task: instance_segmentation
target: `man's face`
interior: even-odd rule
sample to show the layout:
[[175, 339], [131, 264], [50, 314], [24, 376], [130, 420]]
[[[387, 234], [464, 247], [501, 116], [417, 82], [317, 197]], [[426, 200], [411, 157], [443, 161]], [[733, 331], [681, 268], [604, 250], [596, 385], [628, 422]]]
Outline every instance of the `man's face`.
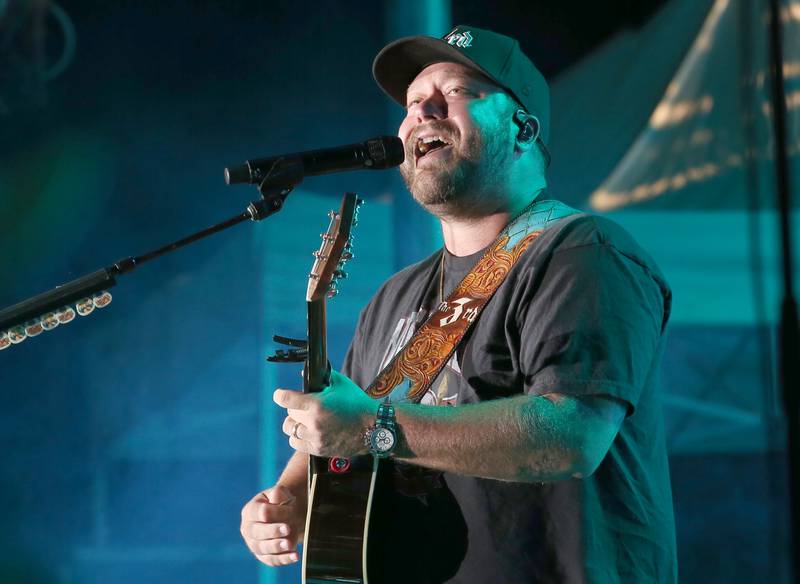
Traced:
[[415, 199], [430, 211], [464, 216], [479, 215], [495, 210], [498, 201], [492, 201], [504, 184], [504, 176], [514, 152], [513, 100], [500, 88], [473, 70], [460, 64], [444, 62], [430, 65], [418, 74], [407, 89], [407, 114], [397, 133], [405, 145], [406, 157], [400, 168], [402, 176]]

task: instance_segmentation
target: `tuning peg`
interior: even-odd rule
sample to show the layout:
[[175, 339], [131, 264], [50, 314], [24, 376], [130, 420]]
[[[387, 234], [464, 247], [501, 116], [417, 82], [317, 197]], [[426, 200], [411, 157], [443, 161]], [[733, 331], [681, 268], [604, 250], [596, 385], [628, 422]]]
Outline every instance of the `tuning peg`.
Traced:
[[11, 342], [8, 337], [8, 333], [5, 331], [0, 331], [0, 350], [1, 350], [5, 349], [11, 346]]
[[351, 260], [355, 256], [350, 252], [344, 252], [341, 257], [342, 257], [342, 261], [343, 263]]
[[328, 211], [328, 215], [331, 219], [335, 219], [339, 218], [339, 213], [333, 210]]
[[336, 278], [343, 279], [347, 279], [348, 275], [345, 271], [341, 269], [338, 269], [334, 271], [333, 276]]
[[333, 298], [339, 294], [339, 290], [335, 288], [333, 288], [328, 291], [327, 296], [329, 298]]
[[358, 208], [365, 204], [365, 200], [360, 198], [357, 198], [356, 201], [356, 207]]

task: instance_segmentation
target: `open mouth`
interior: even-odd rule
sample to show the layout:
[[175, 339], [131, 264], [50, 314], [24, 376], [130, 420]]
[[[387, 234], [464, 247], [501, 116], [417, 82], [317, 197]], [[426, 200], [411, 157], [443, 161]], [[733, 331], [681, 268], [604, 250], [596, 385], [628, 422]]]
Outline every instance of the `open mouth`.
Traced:
[[452, 142], [439, 135], [432, 135], [418, 138], [415, 145], [415, 161], [417, 162], [424, 157], [432, 152], [448, 147], [452, 146]]

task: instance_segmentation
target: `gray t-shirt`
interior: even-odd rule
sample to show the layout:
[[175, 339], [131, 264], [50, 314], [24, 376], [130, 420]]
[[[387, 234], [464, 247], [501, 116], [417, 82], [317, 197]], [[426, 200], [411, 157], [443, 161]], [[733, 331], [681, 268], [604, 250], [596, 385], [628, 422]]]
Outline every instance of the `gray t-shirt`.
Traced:
[[[656, 385], [672, 295], [657, 266], [621, 227], [606, 219], [579, 213], [550, 223], [513, 268], [422, 401], [433, 406], [455, 406], [523, 394], [608, 395], [626, 403], [629, 410], [611, 447], [598, 469], [590, 477], [541, 483], [514, 483], [453, 474], [421, 473], [428, 478], [405, 490], [401, 480], [380, 514], [381, 536], [391, 539], [398, 563], [390, 571], [397, 581], [468, 583], [674, 583], [677, 579], [673, 512], [661, 410]], [[445, 254], [444, 286], [441, 281], [441, 251], [407, 268], [387, 281], [363, 311], [342, 371], [366, 388], [440, 301], [441, 288], [446, 296], [482, 256], [483, 251], [463, 258]], [[405, 475], [402, 468], [391, 473]]]

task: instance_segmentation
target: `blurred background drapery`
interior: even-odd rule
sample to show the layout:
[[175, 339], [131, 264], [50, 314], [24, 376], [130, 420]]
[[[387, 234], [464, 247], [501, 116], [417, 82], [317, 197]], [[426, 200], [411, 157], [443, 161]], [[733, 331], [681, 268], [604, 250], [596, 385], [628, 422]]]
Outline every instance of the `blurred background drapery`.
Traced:
[[[582, 209], [607, 214], [630, 230], [659, 263], [674, 288], [675, 302], [662, 383], [678, 533], [681, 582], [785, 582], [787, 561], [782, 424], [774, 381], [775, 331], [780, 290], [768, 92], [765, 2], [754, 0], [675, 0], [535, 3], [428, 0], [375, 3], [176, 0], [172, 2], [5, 0], [0, 12], [0, 307], [238, 213], [258, 194], [253, 188], [224, 186], [222, 167], [256, 156], [343, 144], [394, 131], [403, 113], [380, 93], [369, 74], [372, 57], [387, 40], [412, 33], [445, 34], [452, 23], [468, 23], [514, 36], [550, 79], [553, 93], [551, 195]], [[289, 454], [270, 395], [275, 386], [300, 387], [299, 367], [264, 365], [272, 334], [303, 337], [306, 275], [319, 237], [343, 190], [356, 191], [367, 200], [355, 236], [355, 259], [328, 316], [333, 364], [340, 362], [360, 309], [386, 276], [440, 246], [435, 224], [411, 203], [397, 174], [360, 172], [309, 179], [291, 195], [283, 212], [263, 223], [240, 226], [122, 277], [110, 308], [0, 352], [0, 486], [0, 582], [282, 582], [297, 581], [297, 567], [281, 571], [258, 568], [238, 536], [239, 509], [258, 489], [269, 486]], [[800, 176], [800, 2], [784, 0], [782, 4], [791, 162], [796, 195]]]

